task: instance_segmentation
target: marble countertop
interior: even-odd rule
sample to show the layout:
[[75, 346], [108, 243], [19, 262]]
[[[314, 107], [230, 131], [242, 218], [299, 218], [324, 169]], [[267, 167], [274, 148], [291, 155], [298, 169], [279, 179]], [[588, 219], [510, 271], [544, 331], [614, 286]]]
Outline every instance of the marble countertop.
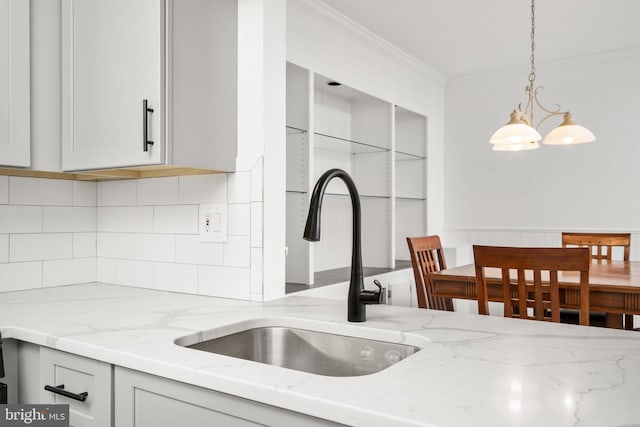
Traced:
[[[522, 320], [386, 306], [368, 306], [368, 322], [350, 325], [346, 320], [346, 301], [337, 301], [305, 297], [293, 297], [266, 303], [257, 303], [188, 295], [109, 285], [95, 284], [51, 288], [0, 294], [0, 328], [3, 337], [22, 340], [299, 412], [349, 425], [366, 426], [592, 426], [596, 427], [640, 425], [640, 333]], [[261, 321], [320, 322], [335, 333], [361, 332], [381, 337], [401, 333], [408, 339], [426, 339], [431, 342], [421, 351], [393, 366], [375, 374], [357, 377], [325, 377], [184, 348], [173, 344], [176, 338], [202, 331], [257, 319]]]

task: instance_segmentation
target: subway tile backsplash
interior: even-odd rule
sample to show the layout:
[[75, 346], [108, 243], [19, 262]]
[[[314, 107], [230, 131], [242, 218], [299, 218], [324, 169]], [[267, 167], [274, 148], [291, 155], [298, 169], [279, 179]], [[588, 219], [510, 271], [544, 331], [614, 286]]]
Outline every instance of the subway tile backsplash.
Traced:
[[73, 182], [65, 180], [43, 179], [35, 179], [23, 177], [10, 177], [9, 182], [9, 203], [13, 205], [32, 205], [55, 206], [73, 206]]
[[96, 207], [72, 207], [44, 206], [42, 216], [43, 216], [42, 223], [43, 232], [63, 232], [67, 231], [78, 232], [96, 232]]
[[[262, 275], [253, 272], [263, 261], [252, 256], [252, 241], [258, 242], [261, 251], [261, 238], [253, 238], [254, 234], [262, 236], [262, 218], [254, 218], [254, 214], [262, 214], [261, 209], [252, 209], [252, 194], [262, 194], [261, 189], [253, 189], [252, 185], [262, 185], [261, 179], [252, 178], [254, 172], [240, 172], [232, 174], [212, 174], [123, 181], [101, 182], [97, 184], [97, 281], [109, 283], [196, 294], [245, 299], [262, 299]], [[228, 203], [228, 240], [224, 243], [200, 242], [198, 224], [199, 205], [206, 203]], [[252, 280], [259, 280], [261, 284], [253, 284]]]
[[39, 288], [43, 287], [43, 275], [42, 261], [30, 262], [6, 263], [0, 264], [0, 274], [1, 286], [2, 292], [9, 291], [21, 290]]
[[40, 233], [36, 234], [12, 234], [10, 237], [10, 262], [38, 261], [60, 259], [69, 259], [73, 258], [73, 237], [72, 233]]
[[9, 181], [8, 176], [0, 176], [0, 205], [9, 203], [8, 202], [8, 196], [9, 192], [8, 191]]
[[43, 287], [66, 285], [72, 283], [87, 283], [95, 281], [96, 263], [95, 258], [80, 258], [74, 259], [53, 260], [43, 261], [42, 275], [43, 281]]
[[9, 235], [5, 234], [0, 234], [0, 264], [9, 262]]
[[5, 205], [0, 205], [0, 233], [40, 233], [43, 231], [42, 224], [42, 217], [43, 207], [39, 206], [27, 206]]
[[154, 233], [167, 234], [198, 234], [198, 205], [193, 205], [181, 205], [159, 206], [154, 206], [153, 223], [153, 227]]
[[0, 176], [0, 292], [16, 290], [21, 290], [66, 284], [94, 282], [96, 278], [96, 184], [88, 182], [76, 182], [65, 180]]
[[[231, 174], [215, 174], [114, 181], [91, 182], [0, 176], [0, 292], [70, 284], [100, 282], [178, 292], [250, 300], [263, 300], [262, 274], [262, 161], [253, 170]], [[228, 241], [223, 243], [200, 242], [198, 231], [198, 209], [202, 203], [228, 203]]]

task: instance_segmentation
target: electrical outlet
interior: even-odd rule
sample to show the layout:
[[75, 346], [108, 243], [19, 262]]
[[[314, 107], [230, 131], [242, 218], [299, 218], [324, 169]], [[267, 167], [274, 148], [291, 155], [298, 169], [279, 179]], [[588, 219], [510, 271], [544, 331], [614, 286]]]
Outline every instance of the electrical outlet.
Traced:
[[227, 227], [228, 221], [227, 204], [218, 203], [220, 204], [203, 204], [199, 205], [199, 233], [201, 242], [227, 242]]

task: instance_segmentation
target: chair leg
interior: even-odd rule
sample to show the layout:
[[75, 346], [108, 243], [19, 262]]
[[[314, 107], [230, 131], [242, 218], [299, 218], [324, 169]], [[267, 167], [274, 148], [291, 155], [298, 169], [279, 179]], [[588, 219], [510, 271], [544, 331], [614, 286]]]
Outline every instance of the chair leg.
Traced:
[[606, 313], [606, 327], [611, 328], [619, 329], [623, 329], [623, 316], [622, 314], [614, 313]]
[[624, 317], [624, 326], [626, 330], [633, 330], [634, 328], [634, 317], [635, 316], [626, 314]]

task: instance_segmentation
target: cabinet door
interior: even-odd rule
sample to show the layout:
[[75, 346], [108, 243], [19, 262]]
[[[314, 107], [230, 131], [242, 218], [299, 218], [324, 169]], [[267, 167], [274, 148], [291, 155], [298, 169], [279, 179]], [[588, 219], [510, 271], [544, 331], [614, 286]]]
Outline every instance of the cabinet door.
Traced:
[[[42, 347], [40, 351], [40, 397], [42, 403], [70, 404], [70, 427], [112, 427], [112, 368], [110, 364], [79, 356]], [[63, 390], [77, 394], [88, 393], [84, 402], [45, 389], [45, 386], [52, 386], [58, 388], [64, 386]]]
[[191, 427], [212, 426], [238, 427], [261, 426], [295, 427], [302, 426], [335, 426], [342, 425], [301, 414], [190, 385], [122, 368], [115, 367], [115, 427], [146, 427], [169, 426]]
[[40, 346], [30, 343], [22, 341], [17, 341], [18, 369], [18, 380], [17, 384], [18, 398], [18, 403], [25, 404], [35, 404], [40, 402], [40, 380]]
[[[163, 0], [62, 0], [62, 166], [64, 170], [77, 170], [158, 164], [164, 162], [164, 63], [165, 9]], [[145, 120], [148, 139], [155, 143], [145, 150], [143, 142]], [[142, 111], [145, 98], [153, 112]]]
[[26, 167], [30, 166], [30, 77], [29, 6], [30, 2], [22, 0], [0, 0], [0, 165]]

